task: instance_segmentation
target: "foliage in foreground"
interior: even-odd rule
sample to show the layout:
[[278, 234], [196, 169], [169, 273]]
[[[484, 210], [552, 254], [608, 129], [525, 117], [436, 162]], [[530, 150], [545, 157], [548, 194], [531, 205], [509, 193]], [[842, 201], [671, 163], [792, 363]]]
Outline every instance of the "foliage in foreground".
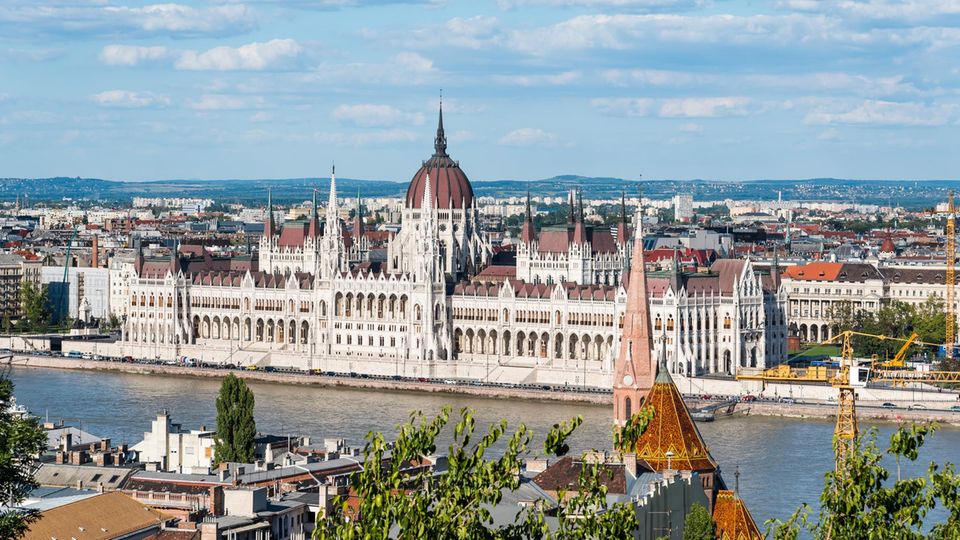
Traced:
[[716, 536], [715, 529], [715, 525], [712, 517], [707, 508], [698, 503], [694, 503], [686, 517], [684, 524], [683, 535], [683, 540], [715, 540]]
[[[803, 504], [786, 522], [771, 520], [767, 522], [768, 538], [776, 540], [796, 540], [802, 530], [807, 530], [815, 540], [909, 539], [924, 539], [943, 540], [960, 538], [960, 481], [953, 464], [948, 463], [941, 467], [931, 461], [926, 476], [899, 479], [899, 466], [902, 459], [915, 461], [926, 438], [935, 431], [935, 426], [928, 424], [902, 427], [891, 436], [889, 449], [881, 450], [877, 445], [877, 433], [875, 429], [860, 438], [841, 470], [828, 472], [820, 499], [821, 507], [817, 521], [810, 520], [810, 508]], [[945, 521], [936, 524], [924, 523], [924, 518], [939, 503], [948, 514]], [[891, 472], [880, 463], [884, 456], [893, 457], [897, 464], [897, 478], [890, 483]]]
[[229, 462], [252, 463], [254, 458], [256, 426], [253, 414], [254, 406], [254, 395], [244, 381], [231, 373], [224, 378], [216, 401], [217, 415], [217, 431], [215, 447], [215, 459], [217, 463]]
[[[399, 426], [396, 441], [391, 448], [381, 433], [369, 433], [364, 451], [364, 468], [352, 477], [353, 498], [336, 498], [331, 514], [319, 521], [313, 537], [320, 539], [398, 538], [403, 539], [438, 538], [484, 539], [583, 538], [631, 538], [638, 525], [634, 507], [628, 503], [607, 507], [603, 482], [604, 469], [598, 463], [585, 463], [580, 473], [577, 493], [558, 493], [558, 500], [565, 501], [556, 508], [545, 508], [539, 505], [518, 510], [512, 524], [494, 524], [490, 508], [502, 500], [504, 490], [515, 490], [519, 485], [523, 458], [529, 454], [532, 432], [522, 424], [509, 436], [505, 419], [490, 425], [485, 433], [477, 433], [474, 411], [462, 408], [453, 428], [453, 441], [447, 450], [448, 468], [445, 474], [435, 475], [428, 470], [410, 468], [424, 456], [435, 454], [438, 437], [451, 421], [451, 409], [446, 406], [438, 416], [429, 418], [418, 412], [412, 414], [410, 421]], [[581, 416], [555, 426], [546, 437], [544, 449], [547, 456], [563, 456], [569, 449], [566, 440], [582, 421]], [[632, 433], [642, 433], [651, 412], [638, 415]], [[551, 532], [546, 524], [548, 515], [558, 518], [557, 529]], [[498, 444], [506, 447], [495, 457], [490, 457], [491, 449]]]
[[[46, 436], [36, 418], [15, 418], [8, 410], [13, 394], [13, 384], [5, 374], [0, 373], [0, 502], [9, 507], [14, 507], [22, 503], [28, 494], [37, 487], [34, 475], [37, 459], [46, 447]], [[25, 534], [29, 524], [37, 518], [37, 512], [22, 512], [18, 510], [0, 510], [0, 539], [13, 539], [20, 538]]]

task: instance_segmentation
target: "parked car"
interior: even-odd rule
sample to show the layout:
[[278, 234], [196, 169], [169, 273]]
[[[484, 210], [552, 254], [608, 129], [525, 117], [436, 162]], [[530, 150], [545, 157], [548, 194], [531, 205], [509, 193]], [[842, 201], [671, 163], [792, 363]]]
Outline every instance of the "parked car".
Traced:
[[888, 402], [886, 402], [881, 405], [882, 408], [890, 408], [888, 409], [896, 408], [896, 405], [892, 403]]
[[954, 412], [960, 412], [960, 405], [955, 405], [950, 407], [950, 410]]
[[925, 405], [921, 404], [913, 404], [909, 406], [910, 411], [911, 410], [924, 410], [928, 408]]
[[747, 402], [752, 402], [757, 400], [756, 396], [749, 394], [747, 394], [740, 397], [740, 401]]

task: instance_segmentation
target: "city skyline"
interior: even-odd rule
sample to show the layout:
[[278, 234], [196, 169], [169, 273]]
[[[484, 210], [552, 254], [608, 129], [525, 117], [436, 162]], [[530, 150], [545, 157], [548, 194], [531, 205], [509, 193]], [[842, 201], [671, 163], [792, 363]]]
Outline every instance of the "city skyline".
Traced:
[[960, 7], [948, 3], [870, 1], [833, 3], [787, 1], [764, 4], [676, 0], [505, 0], [478, 5], [466, 2], [192, 2], [161, 4], [113, 1], [69, 3], [12, 1], [0, 8], [0, 152], [6, 177], [82, 176], [114, 179], [322, 177], [334, 160], [348, 177], [405, 181], [429, 151], [439, 94], [443, 90], [450, 151], [475, 181], [574, 174], [621, 177], [722, 179], [835, 177], [850, 178], [951, 178], [950, 141], [960, 117], [957, 70], [950, 59], [958, 44]]

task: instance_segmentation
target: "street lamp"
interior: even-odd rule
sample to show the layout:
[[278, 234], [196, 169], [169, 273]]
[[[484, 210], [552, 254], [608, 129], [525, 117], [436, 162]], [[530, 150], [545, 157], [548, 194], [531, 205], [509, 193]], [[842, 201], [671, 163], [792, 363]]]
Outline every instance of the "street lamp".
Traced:
[[667, 458], [667, 468], [668, 470], [672, 470], [672, 457], [675, 455], [673, 451], [667, 451], [665, 455]]

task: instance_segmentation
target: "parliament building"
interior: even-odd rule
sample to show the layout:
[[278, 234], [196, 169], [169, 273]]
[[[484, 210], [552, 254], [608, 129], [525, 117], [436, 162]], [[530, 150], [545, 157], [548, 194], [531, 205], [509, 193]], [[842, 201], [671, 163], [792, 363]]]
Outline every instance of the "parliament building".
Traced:
[[[515, 266], [493, 265], [494, 250], [481, 227], [479, 210], [469, 178], [448, 153], [441, 109], [432, 157], [425, 161], [409, 183], [397, 234], [367, 230], [360, 209], [351, 223], [341, 219], [335, 174], [331, 174], [329, 195], [322, 220], [316, 198], [309, 218], [278, 223], [269, 195], [263, 233], [255, 255], [230, 259], [185, 258], [179, 249], [166, 258], [137, 257], [128, 283], [123, 284], [128, 300], [119, 352], [137, 357], [190, 357], [202, 361], [389, 376], [465, 379], [507, 383], [559, 384], [610, 388], [627, 301], [626, 283], [639, 219], [623, 209], [616, 228], [587, 225], [572, 199], [569, 222], [537, 231], [529, 209], [515, 248]], [[777, 276], [758, 273], [749, 260], [719, 260], [699, 271], [674, 270], [646, 273], [652, 335], [671, 373], [679, 374], [735, 373], [741, 367], [766, 367], [786, 360], [786, 293]]]

